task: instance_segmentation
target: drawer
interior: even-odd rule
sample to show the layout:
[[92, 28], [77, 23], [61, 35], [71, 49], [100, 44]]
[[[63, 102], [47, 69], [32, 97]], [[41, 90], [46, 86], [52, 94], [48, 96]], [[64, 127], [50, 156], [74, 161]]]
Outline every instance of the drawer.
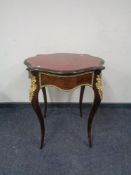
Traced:
[[39, 80], [40, 86], [41, 88], [45, 86], [55, 86], [61, 89], [67, 90], [72, 89], [79, 86], [83, 85], [87, 85], [92, 87], [93, 83], [94, 76], [94, 72], [86, 72], [88, 73], [84, 73], [75, 75], [59, 75], [43, 73], [39, 73]]

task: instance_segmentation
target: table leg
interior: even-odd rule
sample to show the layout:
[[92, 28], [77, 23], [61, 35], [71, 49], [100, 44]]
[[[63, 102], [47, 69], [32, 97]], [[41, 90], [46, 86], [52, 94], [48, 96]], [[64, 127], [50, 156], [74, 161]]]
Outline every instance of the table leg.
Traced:
[[94, 100], [93, 105], [90, 112], [88, 120], [87, 128], [88, 136], [89, 145], [91, 148], [92, 144], [92, 135], [91, 130], [92, 132], [92, 124], [94, 116], [101, 102], [102, 96], [102, 87], [101, 80], [101, 76], [102, 75], [99, 74], [95, 75], [95, 76], [93, 88], [94, 94]]
[[80, 106], [80, 117], [82, 117], [82, 104], [83, 98], [85, 87], [86, 86], [81, 86], [80, 91], [79, 106]]
[[47, 108], [47, 101], [46, 88], [44, 86], [42, 89], [44, 100], [44, 118], [46, 118]]
[[31, 81], [30, 95], [30, 99], [32, 106], [34, 110], [37, 115], [40, 125], [41, 131], [41, 142], [40, 149], [42, 149], [44, 143], [45, 129], [44, 122], [42, 114], [39, 103], [38, 98], [38, 96], [40, 89], [36, 79], [35, 76], [32, 76]]

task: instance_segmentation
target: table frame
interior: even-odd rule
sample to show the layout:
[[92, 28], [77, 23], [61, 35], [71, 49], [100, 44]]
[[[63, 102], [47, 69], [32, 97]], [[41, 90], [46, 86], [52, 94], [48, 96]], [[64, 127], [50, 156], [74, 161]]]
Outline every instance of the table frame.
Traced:
[[[85, 87], [85, 86], [89, 86], [93, 89], [94, 95], [94, 99], [92, 107], [90, 111], [87, 123], [87, 132], [89, 145], [91, 148], [92, 144], [92, 124], [94, 116], [101, 102], [103, 94], [102, 85], [102, 81], [101, 68], [97, 70], [88, 71], [81, 73], [69, 74], [60, 75], [62, 74], [49, 73], [42, 71], [35, 71], [29, 70], [29, 71], [31, 75], [31, 85], [29, 94], [29, 98], [31, 102], [33, 108], [38, 118], [40, 124], [41, 134], [41, 140], [40, 149], [42, 149], [44, 144], [45, 130], [44, 118], [47, 118], [46, 117], [47, 107], [47, 103], [46, 86], [54, 86], [63, 90], [69, 90], [79, 87], [77, 86], [81, 87], [80, 92], [79, 102], [80, 110], [80, 117], [82, 117], [82, 104]], [[44, 98], [44, 102], [45, 106], [44, 111], [44, 117], [41, 111], [39, 102], [38, 97], [38, 95], [41, 88], [43, 93]], [[66, 80], [71, 80], [70, 83]]]

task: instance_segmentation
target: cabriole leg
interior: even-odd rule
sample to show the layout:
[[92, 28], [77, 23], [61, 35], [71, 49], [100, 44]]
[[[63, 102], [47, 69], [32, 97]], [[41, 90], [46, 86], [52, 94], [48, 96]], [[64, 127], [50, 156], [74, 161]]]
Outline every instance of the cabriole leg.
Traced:
[[83, 98], [85, 87], [86, 86], [81, 86], [80, 93], [79, 103], [80, 111], [80, 116], [82, 119], [82, 106]]
[[47, 108], [47, 101], [46, 88], [44, 86], [42, 89], [44, 100], [44, 118], [46, 118]]
[[89, 115], [87, 127], [88, 137], [89, 145], [91, 148], [92, 144], [92, 124], [94, 116], [101, 102], [103, 93], [102, 90], [101, 76], [100, 73], [99, 74], [95, 74], [93, 87], [94, 95], [94, 101]]
[[42, 114], [39, 103], [38, 98], [39, 90], [40, 90], [38, 82], [37, 84], [37, 80], [36, 76], [32, 75], [31, 78], [31, 85], [29, 97], [33, 108], [35, 112], [36, 113], [40, 124], [41, 132], [41, 142], [40, 149], [42, 149], [44, 143], [45, 129], [44, 122]]

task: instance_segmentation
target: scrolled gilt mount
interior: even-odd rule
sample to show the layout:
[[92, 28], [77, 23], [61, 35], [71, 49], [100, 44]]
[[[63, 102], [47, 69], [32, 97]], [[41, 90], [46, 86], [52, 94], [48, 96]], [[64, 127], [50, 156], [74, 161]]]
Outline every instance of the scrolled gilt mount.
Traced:
[[35, 76], [33, 75], [31, 75], [31, 86], [29, 92], [29, 99], [31, 102], [34, 95], [34, 93], [37, 88], [37, 84], [36, 83], [37, 81]]
[[103, 98], [103, 94], [102, 83], [102, 79], [101, 75], [97, 75], [96, 80], [96, 87], [98, 91], [99, 95], [101, 99]]

